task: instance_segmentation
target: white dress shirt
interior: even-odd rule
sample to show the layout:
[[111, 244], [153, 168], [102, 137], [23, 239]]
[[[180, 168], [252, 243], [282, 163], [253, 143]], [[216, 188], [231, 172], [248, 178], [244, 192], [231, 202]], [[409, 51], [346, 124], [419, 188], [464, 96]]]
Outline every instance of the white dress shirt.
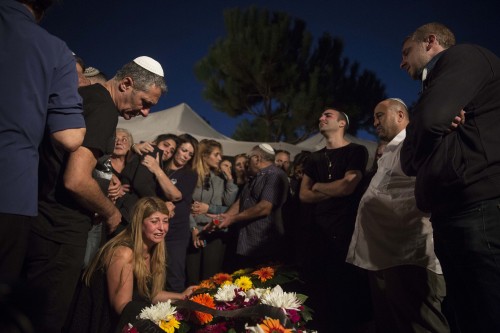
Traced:
[[360, 202], [357, 215], [355, 227], [346, 261], [362, 268], [375, 271], [401, 265], [418, 265], [442, 275], [441, 266], [434, 252], [432, 229], [428, 216], [417, 209], [414, 195], [415, 177], [409, 177], [404, 174], [400, 165], [400, 152], [407, 130], [403, 130], [388, 144], [378, 162], [378, 168]]

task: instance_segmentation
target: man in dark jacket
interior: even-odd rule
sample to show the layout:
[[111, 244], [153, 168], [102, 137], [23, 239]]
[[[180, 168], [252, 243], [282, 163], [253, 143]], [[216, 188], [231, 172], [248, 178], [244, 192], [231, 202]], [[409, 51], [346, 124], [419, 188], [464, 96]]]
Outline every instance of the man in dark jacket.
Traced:
[[[454, 45], [455, 39], [452, 32], [440, 23], [429, 23], [418, 28], [403, 43], [401, 68], [407, 71], [412, 78], [422, 80], [423, 91], [413, 111], [413, 120], [408, 127], [401, 155], [402, 168], [407, 175], [417, 176], [415, 193], [418, 207], [423, 211], [430, 212], [434, 230], [435, 250], [443, 269], [449, 295], [453, 302], [462, 332], [500, 332], [500, 228], [500, 137], [497, 126], [500, 121], [500, 59], [487, 49], [474, 45]], [[450, 131], [450, 125], [462, 109], [462, 121], [455, 129]]]

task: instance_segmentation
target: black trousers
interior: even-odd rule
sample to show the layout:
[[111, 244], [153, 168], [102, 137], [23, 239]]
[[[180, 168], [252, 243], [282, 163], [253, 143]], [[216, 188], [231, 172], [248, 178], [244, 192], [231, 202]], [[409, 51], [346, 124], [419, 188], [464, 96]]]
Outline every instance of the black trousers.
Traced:
[[374, 317], [378, 332], [438, 332], [445, 333], [450, 332], [447, 321], [442, 311], [442, 305], [446, 292], [444, 277], [423, 267], [412, 265], [401, 265], [377, 271], [368, 271], [374, 312]]
[[500, 198], [482, 201], [471, 205], [462, 207], [444, 215], [433, 214], [431, 218], [433, 226], [435, 252], [441, 264], [446, 284], [447, 292], [455, 311], [461, 333], [481, 333], [500, 332]]
[[218, 232], [218, 236], [217, 233], [210, 235], [206, 238], [206, 245], [202, 248], [195, 248], [190, 240], [186, 261], [187, 283], [188, 286], [197, 284], [201, 281], [209, 278], [216, 274], [221, 272], [224, 260], [225, 250], [226, 246], [223, 237], [226, 235], [219, 235], [223, 232]]
[[[60, 332], [65, 322], [78, 281], [81, 275], [83, 261], [85, 253], [86, 247], [69, 244], [62, 244], [44, 238], [32, 232], [29, 238], [29, 247], [27, 252], [25, 268], [28, 286], [32, 293], [32, 300], [27, 304], [31, 305], [27, 310], [37, 333]], [[88, 236], [85, 233], [84, 238]]]
[[349, 227], [340, 228], [330, 231], [315, 226], [310, 229], [309, 239], [305, 240], [304, 251], [308, 252], [308, 260], [303, 264], [302, 277], [306, 283], [304, 293], [309, 296], [308, 304], [314, 311], [313, 320], [310, 327], [322, 332], [343, 333], [355, 332], [357, 327], [367, 324], [372, 318], [372, 306], [368, 278], [366, 271], [345, 262], [347, 251], [353, 230]]
[[170, 291], [182, 293], [186, 287], [186, 258], [190, 237], [186, 232], [186, 236], [182, 235], [175, 239], [170, 239], [165, 241], [166, 249], [167, 274], [166, 289]]
[[10, 214], [0, 213], [0, 283], [6, 283], [10, 285], [18, 282], [25, 257], [27, 248], [30, 225], [34, 218], [27, 216]]

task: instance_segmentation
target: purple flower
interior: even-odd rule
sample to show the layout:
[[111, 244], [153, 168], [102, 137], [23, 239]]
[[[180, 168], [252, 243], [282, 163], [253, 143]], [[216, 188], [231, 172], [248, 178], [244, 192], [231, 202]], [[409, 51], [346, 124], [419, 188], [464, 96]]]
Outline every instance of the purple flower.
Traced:
[[197, 330], [196, 333], [224, 333], [228, 331], [228, 329], [225, 322], [215, 324], [207, 325]]
[[298, 311], [296, 310], [289, 309], [287, 310], [286, 311], [288, 316], [292, 322], [294, 324], [300, 321], [301, 318]]

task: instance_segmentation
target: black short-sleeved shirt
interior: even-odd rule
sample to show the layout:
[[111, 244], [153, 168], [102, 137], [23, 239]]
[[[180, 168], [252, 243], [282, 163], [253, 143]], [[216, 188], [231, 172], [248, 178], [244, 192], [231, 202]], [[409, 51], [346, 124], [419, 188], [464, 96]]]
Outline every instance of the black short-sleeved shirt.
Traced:
[[[169, 177], [182, 194], [182, 199], [175, 203], [175, 213], [174, 217], [170, 219], [170, 223], [169, 230], [165, 238], [167, 242], [169, 240], [180, 239], [190, 236], [189, 227], [190, 212], [192, 201], [192, 195], [196, 186], [198, 178], [197, 173], [188, 166], [168, 172]], [[163, 193], [158, 189], [157, 195], [164, 200], [166, 199]]]
[[[355, 143], [351, 143], [343, 147], [335, 149], [326, 149], [326, 147], [312, 154], [306, 165], [304, 172], [314, 182], [328, 183], [343, 178], [347, 171], [360, 170], [364, 175], [368, 157], [368, 153], [366, 147]], [[350, 196], [330, 198], [317, 203], [315, 210], [315, 214], [318, 218], [317, 220], [320, 224], [328, 222], [329, 225], [322, 225], [323, 227], [328, 228], [333, 225], [344, 222], [344, 216], [355, 216], [358, 203], [361, 196], [361, 187], [359, 186]], [[327, 217], [325, 220], [321, 217]], [[328, 178], [331, 174], [331, 179]]]
[[[50, 136], [46, 135], [40, 149], [39, 188], [39, 214], [37, 222], [33, 224], [33, 231], [46, 238], [60, 243], [85, 244], [93, 213], [81, 207], [70, 193], [64, 187], [63, 178], [69, 154], [53, 144]], [[118, 118], [118, 111], [108, 91], [100, 83], [80, 88], [79, 92], [83, 99], [84, 116], [87, 130], [82, 146], [97, 152], [99, 156], [111, 153], [114, 147], [114, 139]]]

